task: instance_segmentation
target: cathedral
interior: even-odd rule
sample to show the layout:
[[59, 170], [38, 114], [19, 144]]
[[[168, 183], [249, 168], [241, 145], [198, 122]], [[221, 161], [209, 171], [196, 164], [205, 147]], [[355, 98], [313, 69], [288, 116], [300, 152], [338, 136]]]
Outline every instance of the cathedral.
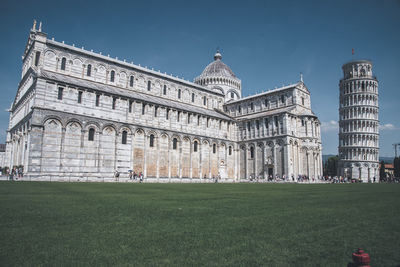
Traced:
[[8, 167], [23, 166], [25, 180], [67, 181], [113, 181], [115, 171], [120, 172], [120, 179], [128, 179], [128, 172], [142, 173], [146, 182], [204, 182], [214, 178], [229, 182], [243, 181], [249, 179], [285, 178], [292, 180], [300, 175], [316, 178], [322, 175], [320, 122], [311, 109], [311, 100], [309, 91], [301, 78], [299, 82], [251, 96], [242, 97], [242, 82], [222, 60], [222, 55], [217, 51], [211, 63], [191, 82], [128, 62], [51, 39], [34, 22], [22, 58], [22, 72], [15, 98], [10, 108], [10, 119], [7, 132], [6, 161]]

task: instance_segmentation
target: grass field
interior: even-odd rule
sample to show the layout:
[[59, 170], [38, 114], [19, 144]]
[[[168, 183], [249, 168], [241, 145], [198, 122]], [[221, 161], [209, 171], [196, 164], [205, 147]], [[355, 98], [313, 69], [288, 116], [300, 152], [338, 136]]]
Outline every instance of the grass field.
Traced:
[[361, 246], [370, 254], [372, 266], [397, 266], [400, 262], [400, 184], [335, 184], [307, 185], [285, 184], [141, 184], [14, 182], [0, 182], [0, 266], [35, 266], [39, 265], [56, 266], [75, 265], [86, 266], [119, 265], [228, 266], [346, 266], [351, 260], [351, 252]]

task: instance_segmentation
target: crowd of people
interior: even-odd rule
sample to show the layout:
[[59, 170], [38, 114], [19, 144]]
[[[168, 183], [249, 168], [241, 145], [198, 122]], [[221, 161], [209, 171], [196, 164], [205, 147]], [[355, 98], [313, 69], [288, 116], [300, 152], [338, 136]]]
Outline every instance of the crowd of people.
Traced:
[[4, 169], [6, 168], [1, 169], [1, 175], [3, 175], [7, 176], [9, 180], [13, 181], [15, 180], [22, 179], [24, 174], [23, 167], [15, 167], [11, 169], [11, 171], [8, 169]]
[[[360, 179], [354, 179], [346, 177], [338, 176], [323, 176], [311, 177], [304, 175], [299, 175], [295, 177], [294, 175], [289, 176], [283, 175], [281, 178], [278, 174], [274, 176], [270, 175], [266, 178], [261, 176], [255, 177], [251, 174], [249, 179], [243, 179], [240, 181], [257, 182], [263, 183], [261, 182], [281, 183], [285, 182], [298, 183], [352, 183], [360, 183], [363, 181]], [[24, 174], [23, 167], [13, 167], [10, 172], [7, 168], [2, 170], [1, 175], [7, 175], [9, 180], [15, 180], [22, 179]], [[134, 181], [141, 183], [144, 181], [144, 176], [142, 172], [137, 173], [131, 170], [128, 170], [128, 176], [129, 180]], [[386, 183], [400, 183], [400, 178], [392, 177], [378, 179], [374, 177], [367, 182], [369, 183], [383, 182]], [[215, 183], [217, 183], [222, 179], [219, 173], [217, 176], [213, 176], [209, 178], [205, 174], [203, 179], [206, 181], [210, 180]], [[114, 172], [114, 177], [115, 181], [119, 181], [120, 176], [120, 172], [116, 169]]]

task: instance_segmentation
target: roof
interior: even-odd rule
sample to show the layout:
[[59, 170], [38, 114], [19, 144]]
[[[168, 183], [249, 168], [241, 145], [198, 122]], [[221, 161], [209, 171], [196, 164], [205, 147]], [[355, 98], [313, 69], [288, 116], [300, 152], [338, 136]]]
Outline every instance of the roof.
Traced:
[[234, 104], [242, 102], [244, 102], [247, 100], [254, 98], [259, 98], [259, 97], [274, 93], [286, 90], [287, 89], [295, 88], [297, 86], [303, 82], [299, 82], [299, 83], [292, 84], [278, 88], [270, 90], [257, 94], [253, 95], [238, 99], [239, 100], [233, 100], [226, 103], [225, 104], [227, 105]]
[[262, 117], [269, 116], [286, 112], [290, 112], [295, 110], [297, 108], [294, 106], [288, 106], [290, 107], [281, 108], [277, 108], [272, 110], [268, 110], [254, 113], [241, 115], [236, 117], [237, 120], [246, 120], [262, 118]]
[[221, 60], [217, 59], [209, 64], [204, 70], [201, 75], [201, 77], [212, 77], [216, 76], [220, 77], [221, 76], [223, 77], [236, 78], [236, 76], [230, 68], [224, 63]]
[[97, 90], [103, 92], [114, 95], [116, 95], [134, 99], [136, 100], [148, 102], [158, 105], [187, 111], [189, 112], [202, 114], [213, 117], [226, 120], [233, 120], [228, 116], [223, 114], [216, 111], [200, 107], [185, 103], [179, 102], [173, 100], [151, 95], [131, 90], [124, 89], [109, 85], [99, 83], [78, 78], [69, 76], [62, 74], [44, 70], [42, 70], [39, 76], [40, 77], [54, 81], [73, 85], [79, 87]]
[[75, 52], [84, 54], [99, 59], [126, 67], [133, 68], [137, 71], [141, 71], [141, 72], [154, 75], [154, 76], [166, 79], [171, 80], [177, 83], [184, 84], [184, 85], [196, 88], [200, 90], [206, 91], [213, 94], [224, 95], [206, 87], [200, 85], [193, 82], [189, 81], [163, 73], [138, 65], [124, 61], [99, 54], [92, 51], [88, 51], [84, 49], [58, 42], [54, 40], [47, 39], [46, 42], [47, 44], [64, 48]]
[[236, 80], [238, 79], [231, 69], [226, 64], [222, 62], [222, 56], [218, 50], [217, 52], [214, 56], [214, 61], [209, 64], [203, 71], [201, 75], [196, 78], [203, 77], [224, 77], [231, 78]]

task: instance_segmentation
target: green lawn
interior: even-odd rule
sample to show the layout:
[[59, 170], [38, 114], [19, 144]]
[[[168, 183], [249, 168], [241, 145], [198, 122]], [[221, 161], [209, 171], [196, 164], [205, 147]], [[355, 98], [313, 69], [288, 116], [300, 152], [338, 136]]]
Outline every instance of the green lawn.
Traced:
[[351, 259], [351, 252], [358, 247], [362, 247], [370, 254], [373, 266], [397, 266], [400, 262], [400, 184], [335, 184], [307, 185], [285, 184], [137, 184], [30, 182], [0, 182], [0, 265], [5, 266], [118, 265], [231, 266], [346, 266]]

